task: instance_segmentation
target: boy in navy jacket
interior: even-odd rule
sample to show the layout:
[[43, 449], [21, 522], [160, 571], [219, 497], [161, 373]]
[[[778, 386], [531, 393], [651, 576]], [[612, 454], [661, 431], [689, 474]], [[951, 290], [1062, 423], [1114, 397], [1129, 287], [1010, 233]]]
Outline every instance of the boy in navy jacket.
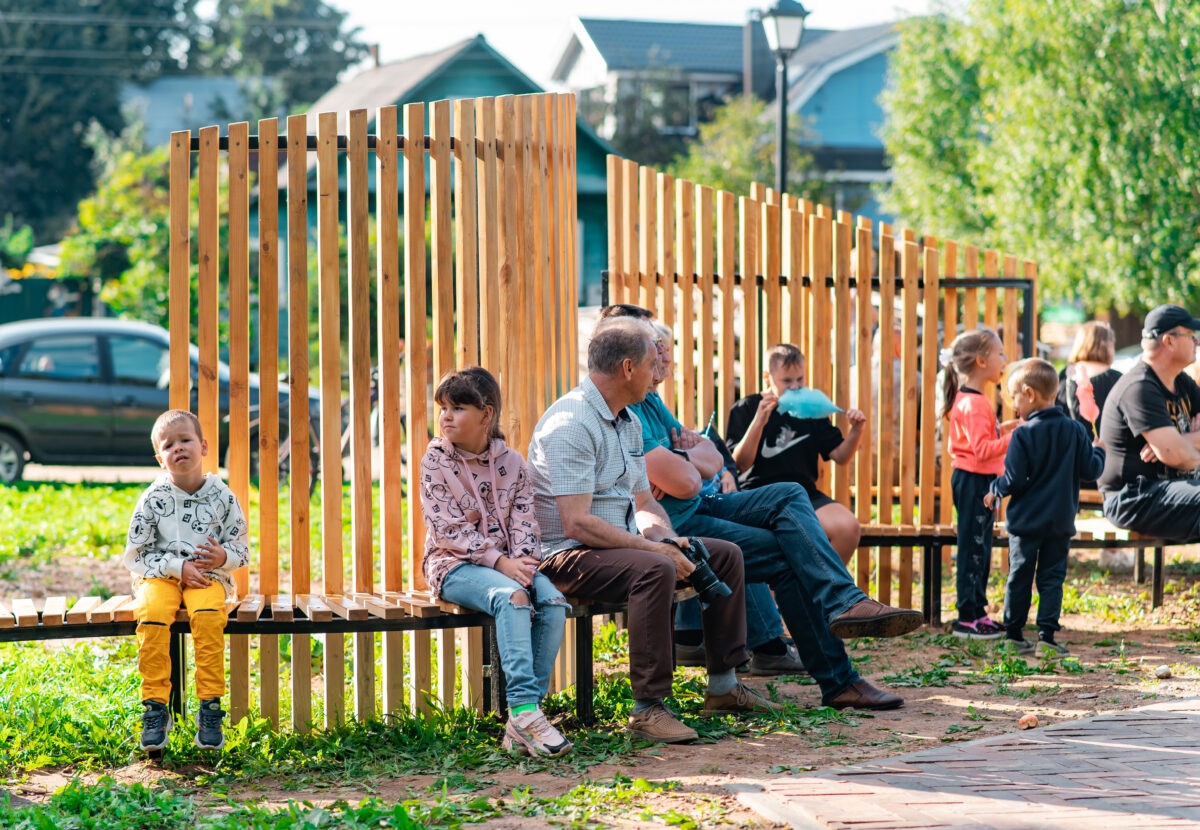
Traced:
[[1093, 443], [1083, 426], [1065, 415], [1056, 404], [1058, 377], [1053, 365], [1034, 357], [1014, 363], [1006, 381], [1015, 412], [1025, 422], [1014, 432], [1005, 459], [1005, 472], [993, 482], [983, 501], [988, 508], [997, 509], [1002, 498], [1011, 496], [1007, 512], [1010, 567], [1005, 593], [1004, 620], [1008, 640], [1014, 643], [1018, 654], [1031, 654], [1036, 648], [1022, 637], [1032, 599], [1032, 585], [1036, 581], [1039, 597], [1037, 617], [1038, 645], [1042, 652], [1062, 656], [1070, 653], [1064, 645], [1056, 643], [1070, 541], [1075, 532], [1074, 518], [1077, 513], [1080, 482], [1098, 477], [1104, 466], [1104, 451], [1098, 437]]

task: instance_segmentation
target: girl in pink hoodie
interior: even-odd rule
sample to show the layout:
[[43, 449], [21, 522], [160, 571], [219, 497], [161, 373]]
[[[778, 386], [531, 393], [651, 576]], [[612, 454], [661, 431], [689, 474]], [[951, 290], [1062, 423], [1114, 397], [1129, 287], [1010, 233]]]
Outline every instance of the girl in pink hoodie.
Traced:
[[540, 707], [563, 635], [567, 603], [554, 584], [537, 570], [541, 560], [539, 528], [532, 510], [533, 492], [524, 459], [506, 446], [499, 425], [501, 398], [497, 380], [484, 368], [472, 367], [444, 375], [435, 393], [442, 436], [431, 441], [421, 463], [421, 499], [427, 532], [423, 568], [434, 596], [493, 616], [510, 712], [503, 741], [506, 749], [534, 755], [562, 755], [573, 746], [546, 718]]

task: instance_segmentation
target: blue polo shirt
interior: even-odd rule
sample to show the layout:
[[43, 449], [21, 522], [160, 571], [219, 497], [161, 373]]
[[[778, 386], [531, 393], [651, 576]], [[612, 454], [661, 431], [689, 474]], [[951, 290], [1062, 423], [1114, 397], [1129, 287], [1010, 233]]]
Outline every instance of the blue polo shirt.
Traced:
[[[636, 414], [642, 425], [643, 445], [643, 454], [657, 448], [671, 449], [671, 430], [682, 430], [683, 426], [671, 413], [657, 392], [651, 392], [643, 402], [628, 407]], [[665, 494], [659, 502], [667, 513], [673, 525], [677, 528], [695, 514], [701, 502], [700, 495], [687, 499], [681, 499]]]

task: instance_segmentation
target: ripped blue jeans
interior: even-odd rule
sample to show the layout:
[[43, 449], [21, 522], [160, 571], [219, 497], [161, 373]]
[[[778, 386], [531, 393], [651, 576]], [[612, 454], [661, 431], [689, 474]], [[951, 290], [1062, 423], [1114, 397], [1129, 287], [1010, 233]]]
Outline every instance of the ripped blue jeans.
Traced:
[[440, 596], [449, 602], [489, 614], [495, 618], [497, 640], [505, 681], [508, 707], [540, 703], [548, 691], [551, 672], [562, 640], [567, 606], [562, 594], [546, 576], [538, 572], [533, 579], [536, 606], [514, 604], [513, 593], [526, 591], [518, 583], [493, 568], [468, 563], [451, 570], [442, 583]]

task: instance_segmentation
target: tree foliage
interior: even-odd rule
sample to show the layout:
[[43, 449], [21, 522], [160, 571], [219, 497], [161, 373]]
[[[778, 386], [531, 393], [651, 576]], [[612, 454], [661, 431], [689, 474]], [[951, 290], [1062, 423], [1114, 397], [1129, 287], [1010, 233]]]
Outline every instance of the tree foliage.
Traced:
[[[98, 129], [91, 132], [88, 140], [102, 164], [97, 176], [100, 184], [94, 194], [79, 202], [77, 228], [63, 241], [59, 273], [99, 277], [102, 283], [101, 299], [121, 315], [166, 326], [168, 321], [170, 176], [168, 147], [147, 150], [135, 126], [114, 140]], [[198, 239], [198, 180], [193, 176], [190, 195], [191, 239]], [[219, 190], [221, 224], [220, 239], [227, 238], [227, 182], [223, 174]], [[221, 245], [219, 273], [227, 273], [227, 249]], [[251, 280], [257, 272], [257, 265], [251, 264]]]
[[[748, 194], [752, 183], [758, 182], [774, 186], [776, 175], [775, 146], [775, 121], [766, 114], [767, 104], [759, 99], [736, 96], [715, 111], [712, 121], [700, 125], [698, 138], [670, 165], [669, 170], [674, 176], [739, 194]], [[812, 176], [812, 158], [803, 148], [801, 141], [802, 133], [794, 118], [789, 120], [788, 193], [811, 198], [821, 198], [824, 193], [823, 181]]]
[[1160, 17], [1149, 0], [971, 0], [960, 15], [940, 13], [907, 21], [892, 59], [893, 85], [885, 95], [885, 141], [893, 162], [894, 181], [886, 202], [905, 222], [933, 234], [980, 242], [1038, 260], [1042, 292], [1052, 299], [1079, 297], [1090, 307], [1131, 311], [1169, 301], [1195, 305], [1200, 299], [1200, 81], [1200, 6], [1175, 0]]
[[291, 111], [301, 111], [332, 87], [342, 71], [367, 57], [367, 45], [359, 39], [359, 29], [345, 29], [346, 13], [335, 8], [324, 0], [217, 0], [214, 15], [203, 23], [194, 58], [199, 66], [210, 74], [233, 74], [246, 79], [273, 78], [282, 92], [282, 104]]

